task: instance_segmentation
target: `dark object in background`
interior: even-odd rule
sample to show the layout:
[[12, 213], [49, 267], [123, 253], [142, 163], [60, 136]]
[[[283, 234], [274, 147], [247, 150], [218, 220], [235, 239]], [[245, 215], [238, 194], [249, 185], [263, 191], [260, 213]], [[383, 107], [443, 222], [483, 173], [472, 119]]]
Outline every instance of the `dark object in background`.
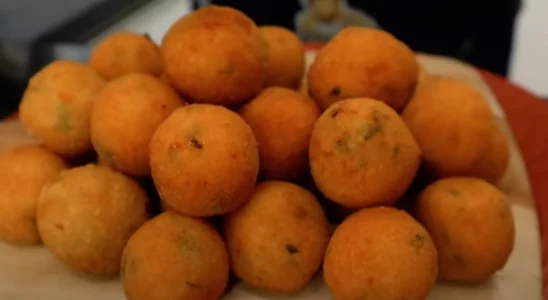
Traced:
[[[327, 21], [322, 26], [326, 27], [333, 26], [331, 18], [349, 5], [351, 11], [356, 8], [373, 17], [381, 28], [389, 31], [416, 51], [455, 57], [504, 76], [508, 75], [508, 68], [514, 33], [515, 20], [521, 7], [521, 0], [448, 1], [430, 0], [423, 1], [359, 0], [266, 0], [259, 1], [244, 0], [194, 0], [194, 8], [207, 4], [227, 5], [243, 11], [260, 25], [279, 25], [294, 30], [298, 29], [295, 20], [299, 11], [309, 9], [314, 4]], [[329, 13], [335, 7], [339, 7], [339, 12]]]
[[508, 67], [513, 41], [515, 21], [522, 4], [521, 0], [445, 1], [434, 0], [416, 1], [370, 0], [366, 1], [356, 0], [349, 0], [350, 4], [365, 10], [374, 16], [382, 27], [392, 33], [415, 50], [455, 57], [504, 76], [508, 75]]
[[111, 25], [151, 0], [50, 0], [46, 3], [42, 0], [0, 0], [0, 87], [2, 95], [2, 101], [0, 105], [0, 119], [17, 110], [22, 94], [31, 75], [48, 63], [55, 59], [65, 58], [79, 60], [86, 60], [89, 50], [83, 44]]

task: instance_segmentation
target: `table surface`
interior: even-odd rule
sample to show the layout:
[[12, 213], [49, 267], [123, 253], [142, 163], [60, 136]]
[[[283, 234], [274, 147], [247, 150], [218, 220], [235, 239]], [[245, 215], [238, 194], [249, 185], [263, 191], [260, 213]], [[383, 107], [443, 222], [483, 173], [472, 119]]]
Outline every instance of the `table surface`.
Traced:
[[[538, 222], [542, 225], [547, 225], [548, 220], [543, 212], [548, 212], [548, 185], [542, 185], [543, 178], [548, 179], [548, 169], [542, 158], [542, 153], [548, 153], [548, 140], [539, 136], [548, 137], [548, 104], [511, 85], [504, 80], [488, 73], [483, 73], [457, 61], [441, 57], [421, 55], [418, 60], [430, 73], [448, 75], [463, 79], [473, 84], [485, 94], [498, 121], [511, 139], [511, 157], [507, 173], [498, 185], [509, 196], [516, 219], [516, 247], [506, 267], [486, 283], [475, 286], [465, 286], [442, 283], [437, 285], [429, 300], [485, 299], [508, 300], [520, 299], [537, 300], [542, 298], [541, 246], [536, 209], [541, 212], [538, 216]], [[0, 295], [0, 299], [29, 299], [57, 300], [72, 299], [76, 296], [80, 300], [94, 299], [115, 300], [124, 299], [123, 292], [117, 280], [97, 281], [75, 275], [61, 264], [48, 252], [42, 247], [15, 247], [0, 242]], [[282, 296], [266, 294], [250, 289], [242, 284], [238, 285], [227, 295], [226, 299], [330, 299], [320, 276], [302, 293]], [[35, 142], [16, 119], [0, 122], [0, 150], [21, 144]], [[543, 249], [547, 249], [546, 239], [542, 239]]]

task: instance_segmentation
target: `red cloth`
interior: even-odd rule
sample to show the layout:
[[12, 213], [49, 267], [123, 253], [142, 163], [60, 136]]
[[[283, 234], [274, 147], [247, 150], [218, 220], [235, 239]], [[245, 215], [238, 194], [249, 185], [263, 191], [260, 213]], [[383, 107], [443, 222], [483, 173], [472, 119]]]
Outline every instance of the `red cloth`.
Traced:
[[548, 152], [548, 103], [522, 89], [511, 84], [503, 78], [486, 71], [479, 70], [485, 81], [491, 88], [505, 112], [507, 121], [513, 133], [526, 165], [534, 197], [540, 230], [542, 251], [543, 299], [548, 300], [548, 184], [548, 159], [544, 157]]

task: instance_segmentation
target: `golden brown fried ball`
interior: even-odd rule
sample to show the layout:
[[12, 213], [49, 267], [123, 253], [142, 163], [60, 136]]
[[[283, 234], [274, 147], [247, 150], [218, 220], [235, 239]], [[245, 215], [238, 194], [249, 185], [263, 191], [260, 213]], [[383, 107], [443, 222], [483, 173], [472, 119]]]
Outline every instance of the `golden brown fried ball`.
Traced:
[[0, 153], [0, 164], [1, 168], [0, 177], [0, 237], [11, 243], [20, 244], [39, 244], [41, 240], [36, 224], [36, 209], [39, 195], [43, 186], [58, 175], [61, 171], [68, 168], [60, 157], [39, 146], [33, 146], [29, 145], [16, 147], [4, 152]]
[[487, 148], [481, 156], [478, 163], [473, 165], [473, 167], [470, 172], [471, 176], [482, 178], [489, 182], [495, 184], [499, 182], [505, 173], [509, 162], [510, 156], [509, 142], [507, 137], [500, 125], [494, 122], [490, 130], [487, 142], [488, 144]]
[[92, 112], [91, 121], [91, 133], [92, 143], [99, 157], [99, 161], [103, 164], [133, 176], [146, 176], [150, 174], [149, 157], [149, 142], [155, 130], [176, 108], [180, 107], [183, 103], [174, 90], [159, 79], [145, 73], [131, 73], [117, 78], [109, 82], [95, 102]]
[[249, 200], [254, 188], [259, 169], [259, 155], [256, 141], [250, 128], [239, 115], [223, 107], [207, 104], [193, 104], [174, 111], [158, 128], [150, 141], [150, 161], [153, 180], [163, 201], [170, 207], [184, 214], [194, 216], [210, 216], [224, 214], [234, 210]]
[[441, 279], [471, 282], [480, 282], [486, 280], [497, 271], [503, 268], [511, 253], [514, 245], [515, 230], [512, 210], [504, 194], [483, 180], [469, 177], [455, 177], [440, 180], [430, 185], [419, 195], [416, 205], [416, 214], [418, 219], [430, 233], [439, 253], [439, 275]]
[[163, 71], [163, 64], [159, 48], [146, 34], [140, 34], [126, 31], [122, 31], [110, 35], [100, 42], [93, 50], [90, 56], [89, 63], [104, 79], [110, 80], [125, 74], [137, 72], [146, 73], [155, 76], [160, 76]]
[[395, 203], [404, 193], [412, 181], [419, 166], [420, 160], [420, 150], [404, 122], [396, 112], [383, 102], [366, 98], [354, 98], [336, 102], [320, 116], [312, 132], [309, 150], [309, 157], [312, 176], [319, 190], [329, 199], [347, 207], [358, 208], [376, 205], [390, 205]]
[[285, 28], [278, 26], [261, 26], [259, 29], [266, 42], [266, 79], [265, 86], [276, 86], [285, 87], [293, 89], [298, 89], [300, 85], [304, 73], [305, 65], [304, 46], [302, 42], [295, 33]]
[[165, 65], [165, 72], [170, 81], [185, 97], [196, 103], [208, 103], [229, 106], [237, 106], [258, 94], [264, 85], [264, 61], [265, 57], [264, 42], [257, 27], [254, 22], [242, 13], [231, 8], [216, 6], [208, 6], [183, 17], [170, 28], [163, 41], [161, 48]]
[[332, 104], [343, 99], [358, 97], [366, 97], [381, 100], [398, 111], [402, 110], [412, 96], [418, 81], [419, 73], [419, 65], [412, 50], [389, 33], [381, 30], [359, 27], [347, 27], [339, 32], [328, 44], [318, 52], [316, 59], [312, 64], [308, 73], [308, 83], [310, 95], [325, 110]]
[[436, 249], [430, 236], [424, 227], [403, 211], [386, 207], [375, 207], [361, 210], [351, 215], [335, 230], [328, 247], [323, 266], [324, 279], [333, 298], [343, 300], [352, 299], [375, 300], [417, 299], [426, 299], [434, 285], [437, 277], [438, 266]]
[[291, 292], [303, 289], [310, 281], [321, 265], [329, 238], [329, 225], [322, 209], [315, 196], [308, 191], [292, 183], [277, 181], [265, 181], [258, 185], [249, 203], [236, 211], [226, 216], [224, 220], [224, 229], [231, 260], [231, 265], [235, 274], [245, 282], [254, 287], [273, 292]]
[[148, 201], [145, 191], [133, 180], [104, 166], [87, 165], [62, 172], [59, 177], [44, 187], [40, 195], [37, 212], [37, 222], [39, 231], [46, 246], [56, 257], [76, 271], [97, 275], [113, 275], [119, 273], [122, 253], [126, 243], [132, 234], [148, 219], [147, 206]]
[[[242, 12], [229, 6], [213, 5], [208, 5], [204, 7], [185, 15], [176, 21], [169, 29], [165, 36], [164, 36], [162, 44], [167, 39], [171, 38], [179, 32], [189, 28], [202, 25], [211, 26], [223, 25], [224, 26], [237, 26], [248, 31], [253, 31], [253, 34], [260, 34], [254, 21]], [[258, 44], [262, 44], [263, 40], [257, 40]]]
[[51, 63], [36, 74], [31, 79], [20, 104], [19, 111], [20, 120], [28, 129], [34, 135], [49, 149], [61, 155], [73, 157], [91, 150], [89, 122], [93, 101], [106, 82], [91, 68], [81, 63], [64, 60], [59, 60]]
[[312, 129], [320, 114], [318, 107], [314, 101], [300, 92], [280, 87], [272, 87], [264, 90], [253, 100], [241, 108], [240, 115], [250, 126], [259, 145], [260, 165], [264, 178], [282, 180], [293, 180], [305, 172], [308, 166], [308, 148]]
[[208, 300], [219, 299], [227, 286], [229, 274], [229, 260], [226, 247], [221, 237], [211, 225], [199, 219], [180, 215], [172, 211], [168, 211], [159, 215], [141, 227], [131, 238], [126, 246], [122, 260], [122, 279], [126, 295], [129, 300], [154, 300], [177, 299]]
[[402, 116], [423, 152], [423, 157], [426, 166], [439, 176], [446, 177], [450, 176], [469, 175], [471, 170], [479, 161], [488, 146], [489, 136], [494, 119], [486, 100], [481, 93], [468, 83], [457, 79], [447, 78], [439, 78], [430, 82], [419, 90], [404, 111]]

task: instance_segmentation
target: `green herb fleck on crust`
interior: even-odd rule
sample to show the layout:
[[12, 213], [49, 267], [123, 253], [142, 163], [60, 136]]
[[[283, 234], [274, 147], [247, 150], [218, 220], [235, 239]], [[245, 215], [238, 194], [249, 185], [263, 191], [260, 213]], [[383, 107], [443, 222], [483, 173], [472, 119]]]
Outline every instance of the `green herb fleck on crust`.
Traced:
[[401, 150], [400, 146], [396, 145], [393, 149], [393, 153], [392, 153], [394, 158], [398, 157], [401, 151]]
[[183, 251], [186, 253], [187, 252], [200, 252], [201, 250], [200, 246], [196, 240], [192, 237], [185, 233], [181, 233], [180, 238], [179, 240]]
[[382, 127], [379, 123], [375, 123], [365, 127], [364, 133], [363, 137], [365, 141], [368, 141], [376, 136], [380, 133], [382, 132]]
[[346, 154], [350, 152], [351, 152], [351, 148], [347, 141], [342, 139], [340, 139], [336, 141], [334, 147], [334, 151], [339, 154]]
[[120, 274], [122, 278], [123, 278], [128, 275], [136, 272], [137, 268], [137, 264], [135, 260], [129, 255], [127, 254], [123, 256], [121, 266], [121, 272]]
[[417, 254], [421, 252], [420, 251], [423, 247], [426, 241], [426, 236], [422, 234], [418, 233], [416, 233], [411, 240], [411, 245], [414, 247]]
[[449, 194], [455, 197], [461, 196], [459, 195], [462, 193], [459, 193], [461, 192], [453, 188], [452, 188], [448, 191], [449, 193]]
[[58, 103], [56, 106], [56, 120], [54, 126], [58, 129], [63, 131], [67, 131], [71, 130], [73, 126], [72, 122], [71, 113], [69, 108], [67, 104], [62, 103]]

